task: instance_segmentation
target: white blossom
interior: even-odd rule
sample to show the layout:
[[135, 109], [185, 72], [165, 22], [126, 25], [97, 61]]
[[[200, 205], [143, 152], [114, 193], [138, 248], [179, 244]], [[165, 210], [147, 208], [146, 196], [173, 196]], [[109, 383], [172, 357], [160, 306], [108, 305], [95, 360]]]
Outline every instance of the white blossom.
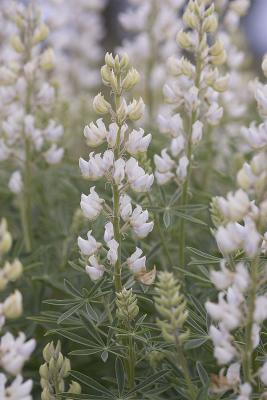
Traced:
[[148, 192], [153, 184], [154, 178], [153, 174], [146, 174], [144, 170], [139, 166], [137, 161], [132, 157], [126, 162], [126, 164], [125, 171], [130, 185], [133, 190], [137, 192]]
[[111, 239], [111, 240], [107, 242], [107, 245], [109, 249], [107, 254], [107, 258], [111, 264], [112, 266], [116, 266], [115, 265], [118, 259], [118, 252], [119, 244], [115, 239]]
[[138, 206], [134, 209], [132, 214], [130, 218], [130, 223], [136, 235], [140, 238], [145, 238], [152, 230], [154, 226], [154, 222], [147, 222], [147, 221], [149, 217], [148, 212], [147, 210], [143, 211], [141, 207], [142, 206], [136, 205]]
[[12, 173], [12, 174], [9, 181], [8, 186], [12, 193], [17, 194], [21, 193], [23, 189], [23, 182], [22, 178], [21, 173], [20, 171], [16, 171]]
[[89, 265], [87, 265], [85, 269], [86, 269], [87, 274], [89, 275], [92, 281], [95, 281], [99, 279], [103, 276], [104, 272], [105, 271], [104, 266], [99, 264], [97, 259], [96, 256], [93, 255], [89, 257]]
[[80, 204], [85, 216], [90, 220], [95, 220], [100, 214], [102, 210], [104, 200], [99, 197], [95, 190], [95, 187], [91, 187], [90, 190], [90, 194], [86, 196], [85, 194], [82, 194]]
[[142, 153], [147, 152], [147, 150], [152, 138], [152, 134], [148, 134], [144, 136], [145, 132], [141, 127], [137, 132], [137, 130], [133, 130], [129, 135], [128, 139], [126, 142], [125, 147], [129, 154], [134, 155], [132, 156], [139, 154], [137, 153]]
[[96, 240], [91, 234], [92, 231], [88, 231], [87, 235], [87, 239], [84, 239], [80, 237], [78, 239], [78, 245], [82, 254], [86, 256], [90, 256], [97, 252], [101, 246], [101, 243], [97, 242]]
[[130, 270], [135, 274], [139, 273], [146, 270], [146, 258], [145, 256], [141, 257], [143, 253], [143, 252], [140, 248], [136, 247], [136, 249], [134, 253], [127, 259], [127, 263], [129, 267]]

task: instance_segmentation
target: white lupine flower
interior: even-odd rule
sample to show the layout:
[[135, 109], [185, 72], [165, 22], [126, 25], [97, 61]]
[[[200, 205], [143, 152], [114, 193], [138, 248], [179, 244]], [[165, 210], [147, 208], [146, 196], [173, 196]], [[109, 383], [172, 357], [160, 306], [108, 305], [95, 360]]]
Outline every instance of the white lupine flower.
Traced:
[[136, 235], [140, 238], [144, 238], [152, 231], [154, 226], [154, 222], [147, 222], [147, 221], [149, 217], [148, 212], [147, 210], [143, 211], [141, 207], [141, 206], [138, 205], [133, 211], [133, 212], [130, 218], [130, 223]]
[[211, 281], [215, 286], [218, 290], [223, 290], [227, 288], [232, 284], [233, 280], [234, 273], [226, 268], [224, 259], [220, 264], [221, 270], [217, 271], [213, 270], [210, 274], [210, 279]]
[[21, 192], [23, 189], [23, 183], [21, 173], [20, 171], [16, 171], [14, 172], [13, 172], [10, 178], [8, 185], [9, 188], [12, 193], [17, 194], [21, 193]]
[[45, 111], [49, 110], [54, 102], [55, 98], [55, 89], [50, 85], [46, 82], [41, 86], [41, 87], [37, 97], [37, 100], [38, 102]]
[[170, 147], [170, 151], [173, 157], [177, 157], [185, 148], [185, 138], [181, 135], [176, 138], [172, 139]]
[[104, 200], [100, 198], [98, 194], [95, 191], [95, 187], [91, 187], [90, 190], [90, 194], [86, 196], [85, 194], [82, 194], [80, 204], [85, 216], [90, 220], [94, 220], [99, 216], [101, 212], [103, 207], [102, 205], [104, 201]]
[[90, 256], [97, 252], [101, 246], [101, 243], [97, 242], [93, 236], [91, 234], [92, 231], [88, 231], [87, 235], [87, 239], [84, 239], [80, 237], [78, 239], [78, 245], [82, 254], [86, 256]]
[[52, 145], [46, 153], [44, 153], [44, 156], [47, 163], [52, 165], [57, 164], [60, 162], [64, 154], [64, 152], [63, 148], [57, 147], [57, 145], [56, 144], [52, 144]]
[[228, 331], [223, 328], [221, 329], [216, 328], [214, 325], [211, 325], [209, 331], [209, 335], [210, 335], [214, 345], [214, 355], [219, 365], [224, 365], [229, 363], [236, 356], [237, 352], [235, 348], [231, 343], [232, 339], [232, 338]]
[[126, 162], [126, 166], [125, 171], [130, 185], [133, 190], [137, 192], [145, 192], [149, 191], [153, 183], [154, 179], [154, 178], [153, 174], [150, 175], [145, 173], [145, 171], [138, 164], [137, 160], [136, 160], [132, 157]]
[[259, 346], [260, 342], [260, 333], [261, 329], [259, 325], [255, 323], [254, 322], [252, 329], [252, 337], [253, 349], [255, 349]]
[[[111, 123], [107, 132], [107, 141], [110, 147], [115, 147], [119, 130], [119, 126], [115, 123]], [[120, 132], [120, 143], [122, 143], [124, 139], [126, 131], [128, 130], [128, 126], [125, 124], [121, 127]]]
[[88, 162], [86, 161], [82, 158], [79, 159], [79, 163], [80, 169], [84, 177], [89, 179], [92, 180], [96, 180], [104, 176], [105, 173], [112, 167], [114, 160], [114, 153], [110, 150], [108, 150], [104, 152], [103, 156], [102, 158], [100, 153], [95, 155], [93, 151], [89, 155], [89, 160]]
[[23, 379], [21, 375], [19, 375], [13, 380], [9, 386], [6, 386], [7, 380], [6, 376], [4, 374], [0, 373], [0, 398], [3, 400], [32, 400], [31, 392], [32, 390], [33, 384], [32, 380], [28, 380], [23, 382]]
[[252, 389], [250, 384], [249, 383], [245, 383], [240, 386], [240, 394], [237, 398], [237, 400], [250, 400], [250, 396], [252, 392]]
[[109, 249], [107, 254], [107, 258], [112, 266], [116, 266], [115, 265], [118, 259], [118, 252], [119, 244], [115, 239], [111, 239], [107, 244], [107, 245]]
[[265, 362], [259, 372], [259, 375], [262, 382], [266, 387], [267, 385], [267, 362]]
[[148, 134], [144, 136], [144, 131], [141, 127], [137, 132], [137, 130], [133, 130], [129, 135], [128, 139], [125, 145], [127, 152], [132, 155], [137, 155], [138, 153], [142, 153], [147, 152], [147, 150], [152, 138], [152, 134]]
[[141, 257], [141, 256], [143, 253], [143, 252], [140, 248], [136, 247], [136, 249], [134, 253], [127, 259], [127, 263], [128, 265], [130, 270], [135, 274], [137, 274], [141, 272], [146, 270], [146, 258], [145, 256]]
[[244, 293], [247, 289], [250, 283], [250, 276], [248, 271], [244, 263], [240, 262], [236, 265], [236, 272], [234, 275], [233, 282], [236, 287], [243, 293]]
[[88, 147], [89, 146], [94, 147], [98, 146], [104, 142], [107, 136], [107, 131], [104, 123], [102, 118], [101, 118], [96, 121], [96, 125], [92, 122], [84, 128], [84, 135], [87, 140]]
[[223, 115], [223, 108], [221, 107], [219, 107], [217, 103], [213, 103], [210, 107], [205, 116], [206, 119], [209, 124], [213, 126], [218, 125]]
[[230, 253], [242, 247], [243, 242], [245, 233], [245, 228], [241, 225], [237, 223], [231, 222], [224, 226], [226, 227], [220, 226], [215, 234], [215, 238], [217, 242], [217, 244], [222, 253]]
[[57, 141], [62, 137], [64, 133], [64, 129], [62, 125], [57, 124], [53, 119], [51, 119], [46, 127], [43, 132], [45, 136], [48, 140], [52, 142]]
[[103, 275], [105, 270], [104, 266], [99, 264], [97, 258], [93, 255], [89, 257], [89, 265], [85, 266], [87, 267], [85, 268], [87, 273], [90, 277], [92, 281], [96, 281], [101, 278], [102, 278]]
[[239, 363], [234, 363], [230, 365], [227, 371], [226, 377], [227, 379], [228, 384], [229, 384], [233, 387], [240, 383], [240, 367], [241, 367]]
[[35, 340], [33, 339], [26, 341], [26, 337], [24, 333], [20, 332], [16, 339], [11, 333], [7, 332], [1, 339], [0, 346], [0, 353], [1, 355], [0, 360], [0, 364], [4, 370], [12, 375], [16, 375], [20, 373], [25, 363], [30, 357], [32, 353], [36, 346]]
[[179, 180], [179, 181], [184, 182], [187, 176], [187, 170], [189, 163], [188, 157], [184, 156], [180, 158], [178, 166], [176, 170], [176, 174]]
[[199, 143], [201, 141], [203, 132], [203, 123], [201, 121], [197, 121], [193, 124], [192, 131], [192, 143], [195, 144]]
[[245, 235], [244, 240], [243, 247], [247, 255], [251, 258], [253, 258], [259, 251], [259, 247], [261, 239], [261, 237], [256, 228], [255, 222], [251, 219], [250, 218], [246, 218], [245, 223]]
[[4, 161], [8, 159], [10, 155], [10, 150], [6, 145], [3, 139], [0, 139], [0, 161]]
[[132, 214], [132, 209], [131, 198], [127, 195], [125, 194], [120, 196], [120, 214], [123, 221], [128, 221], [130, 217]]
[[154, 155], [154, 161], [157, 171], [161, 173], [165, 173], [171, 171], [175, 165], [175, 163], [168, 154], [167, 151], [167, 149], [163, 149], [161, 153], [161, 156], [157, 155], [158, 154]]
[[175, 174], [169, 171], [164, 173], [161, 173], [157, 171], [155, 171], [155, 175], [158, 185], [162, 185], [166, 184], [171, 181], [174, 178]]
[[254, 321], [259, 324], [266, 320], [267, 318], [267, 296], [261, 295], [256, 298], [255, 308], [254, 315]]
[[227, 193], [227, 199], [220, 197], [216, 197], [217, 204], [224, 217], [231, 221], [239, 221], [243, 219], [247, 214], [249, 210], [251, 204], [248, 196], [246, 192], [240, 189], [234, 193]]
[[262, 85], [258, 87], [255, 92], [255, 96], [257, 103], [259, 111], [263, 118], [266, 118], [267, 116], [267, 85]]
[[182, 118], [181, 118], [180, 114], [175, 114], [172, 116], [168, 116], [166, 117], [162, 115], [159, 115], [158, 118], [159, 127], [161, 132], [168, 135], [173, 138], [177, 138], [177, 137], [182, 135], [184, 131], [183, 122]]
[[200, 103], [199, 96], [198, 98], [199, 92], [198, 87], [192, 86], [184, 95], [185, 104], [188, 111], [188, 112], [192, 112], [196, 110]]
[[255, 122], [251, 123], [249, 128], [242, 127], [242, 133], [248, 142], [251, 147], [255, 149], [260, 149], [265, 146], [267, 145], [267, 121], [263, 121], [265, 122], [263, 123], [258, 126], [257, 127]]
[[117, 185], [121, 185], [124, 179], [125, 175], [125, 167], [126, 163], [125, 162], [121, 157], [114, 162], [114, 167], [113, 178], [115, 182]]
[[109, 222], [105, 225], [104, 240], [107, 244], [110, 240], [114, 238], [114, 231], [113, 224], [110, 222]]

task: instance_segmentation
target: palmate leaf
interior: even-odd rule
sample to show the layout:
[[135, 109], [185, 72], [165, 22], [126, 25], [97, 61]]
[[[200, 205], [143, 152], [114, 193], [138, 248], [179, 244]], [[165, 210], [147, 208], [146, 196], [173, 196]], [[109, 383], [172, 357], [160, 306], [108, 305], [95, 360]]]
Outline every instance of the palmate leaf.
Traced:
[[128, 394], [128, 396], [132, 394], [134, 394], [142, 390], [143, 390], [159, 381], [162, 377], [163, 378], [171, 372], [168, 370], [164, 370], [156, 373], [145, 379], [137, 385], [136, 385], [134, 389], [129, 391]]
[[67, 319], [79, 310], [85, 305], [85, 301], [83, 300], [78, 304], [76, 304], [64, 313], [58, 318], [57, 323], [60, 324], [65, 320]]
[[100, 393], [105, 395], [107, 399], [114, 399], [114, 396], [112, 392], [110, 391], [104, 386], [97, 381], [79, 372], [75, 371], [70, 371], [70, 373], [71, 377], [75, 380], [77, 380], [86, 386]]
[[115, 368], [116, 378], [117, 382], [118, 392], [120, 396], [123, 394], [125, 385], [125, 373], [123, 364], [120, 358], [118, 357], [117, 356], [115, 363]]

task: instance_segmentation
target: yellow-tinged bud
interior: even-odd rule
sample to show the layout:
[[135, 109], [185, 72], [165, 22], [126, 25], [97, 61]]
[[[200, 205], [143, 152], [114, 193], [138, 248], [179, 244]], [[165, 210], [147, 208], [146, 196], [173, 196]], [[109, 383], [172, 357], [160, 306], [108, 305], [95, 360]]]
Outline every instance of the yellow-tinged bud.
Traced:
[[41, 394], [41, 400], [54, 400], [55, 398], [55, 396], [54, 395], [50, 393], [50, 391], [48, 387], [47, 387], [45, 388], [44, 388]]
[[205, 18], [204, 22], [203, 23], [203, 31], [208, 33], [212, 33], [216, 31], [218, 26], [218, 22], [217, 17], [213, 14]]
[[8, 283], [8, 279], [1, 273], [0, 278], [0, 291], [4, 290], [6, 287]]
[[124, 54], [121, 59], [120, 65], [123, 70], [128, 68], [129, 66], [129, 58], [127, 54]]
[[140, 119], [143, 115], [145, 107], [145, 105], [141, 97], [140, 98], [138, 101], [135, 99], [132, 101], [128, 107], [128, 116], [130, 120], [135, 121]]
[[118, 109], [117, 110], [116, 114], [117, 118], [119, 124], [123, 124], [125, 121], [128, 115], [128, 107], [126, 102], [125, 99], [122, 99], [121, 103]]
[[189, 11], [191, 10], [187, 9], [184, 14], [183, 16], [183, 20], [185, 24], [187, 24], [190, 28], [194, 29], [198, 29], [199, 25], [199, 19], [196, 15], [195, 13]]
[[131, 90], [140, 80], [140, 75], [136, 69], [135, 68], [131, 68], [128, 72], [122, 83], [122, 88], [125, 90]]
[[139, 308], [137, 304], [137, 300], [136, 295], [132, 293], [132, 289], [126, 290], [128, 289], [122, 288], [124, 289], [120, 292], [116, 294], [117, 298], [116, 302], [117, 308], [117, 317], [125, 323], [127, 323], [135, 319], [139, 312]]
[[262, 67], [262, 70], [266, 78], [267, 76], [267, 55], [265, 55], [263, 59], [261, 67]]
[[222, 92], [226, 91], [227, 87], [228, 89], [229, 76], [227, 75], [224, 77], [219, 78], [214, 82], [213, 86], [214, 90], [221, 93]]
[[49, 376], [49, 372], [48, 367], [46, 363], [45, 363], [41, 365], [39, 369], [39, 373], [42, 379], [48, 380]]
[[104, 84], [108, 86], [110, 85], [110, 67], [109, 69], [108, 65], [105, 65], [101, 67], [101, 77]]
[[105, 56], [105, 62], [108, 67], [112, 69], [113, 67], [114, 69], [114, 58], [112, 54], [113, 53], [109, 53], [107, 52]]
[[192, 45], [189, 34], [185, 32], [182, 30], [180, 30], [177, 35], [176, 38], [177, 42], [180, 46], [181, 47], [185, 49], [189, 48]]
[[247, 190], [250, 188], [250, 183], [251, 183], [249, 178], [245, 170], [242, 168], [237, 174], [237, 180], [238, 184], [242, 189]]
[[8, 252], [10, 249], [12, 245], [12, 237], [10, 233], [8, 232], [7, 227], [7, 223], [5, 219], [2, 219], [0, 225], [0, 256]]
[[212, 47], [210, 49], [211, 61], [213, 65], [220, 65], [224, 63], [226, 59], [226, 51], [225, 53], [223, 42], [219, 40], [216, 40], [216, 41]]
[[81, 387], [79, 383], [74, 381], [70, 381], [72, 382], [70, 383], [68, 393], [76, 394], [80, 394], [81, 392]]
[[22, 274], [23, 270], [23, 266], [19, 259], [15, 259], [12, 263], [6, 262], [4, 266], [3, 271], [9, 282], [10, 281], [16, 281]]
[[118, 79], [113, 70], [110, 73], [110, 85], [114, 93], [118, 93], [119, 89]]
[[37, 29], [33, 37], [33, 41], [35, 45], [36, 44], [42, 41], [43, 41], [47, 38], [49, 34], [49, 30], [48, 26], [44, 23], [42, 23]]
[[96, 112], [100, 114], [106, 114], [110, 111], [111, 107], [109, 103], [105, 100], [104, 96], [100, 93], [96, 96], [95, 97], [93, 103], [93, 107]]
[[14, 294], [11, 295], [4, 301], [3, 306], [3, 313], [7, 319], [15, 319], [19, 318], [22, 314], [23, 309], [22, 304], [22, 297], [21, 293], [17, 290], [15, 290]]
[[50, 70], [54, 68], [55, 64], [55, 54], [52, 48], [50, 48], [45, 50], [40, 59], [40, 65], [43, 70]]
[[11, 39], [11, 44], [15, 51], [19, 53], [22, 53], [24, 50], [24, 46], [19, 36], [18, 35], [14, 35]]
[[208, 9], [206, 10], [204, 15], [206, 16], [204, 17], [212, 16], [210, 15], [214, 14], [215, 10], [215, 7], [213, 2], [210, 6], [211, 7], [206, 8]]

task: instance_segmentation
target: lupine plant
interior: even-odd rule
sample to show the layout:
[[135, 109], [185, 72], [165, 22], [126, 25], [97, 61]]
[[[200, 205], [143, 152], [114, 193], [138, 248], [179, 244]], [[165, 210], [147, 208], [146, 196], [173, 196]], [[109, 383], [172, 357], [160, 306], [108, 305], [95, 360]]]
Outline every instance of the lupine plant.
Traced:
[[[113, 3], [104, 0], [54, 1], [18, 1], [1, 3], [0, 68], [0, 206], [2, 219], [0, 223], [0, 400], [59, 400], [267, 400], [266, 320], [267, 314], [266, 258], [267, 254], [267, 88], [267, 56], [263, 57], [259, 77], [242, 30], [242, 19], [249, 10], [250, 0], [130, 0], [114, 15]], [[105, 33], [115, 24], [122, 37], [118, 43]]]

